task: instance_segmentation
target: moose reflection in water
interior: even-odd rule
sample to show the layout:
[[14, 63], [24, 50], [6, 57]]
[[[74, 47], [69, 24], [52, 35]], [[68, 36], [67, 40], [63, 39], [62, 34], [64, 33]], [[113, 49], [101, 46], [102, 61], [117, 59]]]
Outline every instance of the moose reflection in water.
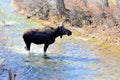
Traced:
[[69, 30], [65, 28], [63, 24], [60, 24], [57, 28], [47, 27], [46, 27], [42, 29], [28, 29], [24, 31], [23, 38], [26, 45], [25, 48], [26, 50], [30, 51], [30, 49], [31, 43], [38, 44], [44, 44], [44, 57], [47, 57], [46, 52], [49, 45], [55, 42], [55, 39], [59, 36], [62, 38], [63, 35], [68, 35], [68, 36], [72, 35], [72, 32]]

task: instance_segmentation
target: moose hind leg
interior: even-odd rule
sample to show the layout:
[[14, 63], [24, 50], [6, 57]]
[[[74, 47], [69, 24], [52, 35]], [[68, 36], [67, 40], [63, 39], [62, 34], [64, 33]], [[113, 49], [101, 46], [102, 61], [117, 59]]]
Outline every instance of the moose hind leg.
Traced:
[[44, 47], [44, 57], [48, 56], [46, 54], [47, 49], [49, 45], [50, 44], [45, 44]]
[[27, 39], [24, 37], [23, 37], [25, 44], [26, 44], [25, 49], [29, 51], [30, 51], [31, 42]]
[[30, 49], [31, 43], [26, 43], [25, 49], [29, 52], [29, 58], [31, 56]]
[[27, 43], [25, 47], [29, 52], [30, 50], [31, 43]]
[[29, 42], [25, 41], [26, 46], [24, 48], [29, 51], [30, 51], [31, 42]]

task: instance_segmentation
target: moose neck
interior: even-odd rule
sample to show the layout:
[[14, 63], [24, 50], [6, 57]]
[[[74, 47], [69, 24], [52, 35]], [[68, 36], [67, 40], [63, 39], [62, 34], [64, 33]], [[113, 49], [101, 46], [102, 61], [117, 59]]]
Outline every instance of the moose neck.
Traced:
[[54, 37], [56, 38], [62, 35], [60, 33], [57, 27], [54, 32]]

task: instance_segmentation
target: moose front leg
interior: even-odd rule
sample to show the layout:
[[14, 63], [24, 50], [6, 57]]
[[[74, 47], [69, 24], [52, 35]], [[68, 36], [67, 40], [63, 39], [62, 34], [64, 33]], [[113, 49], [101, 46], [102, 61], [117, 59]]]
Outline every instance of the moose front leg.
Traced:
[[44, 58], [48, 58], [46, 54], [47, 49], [49, 45], [50, 44], [45, 44], [44, 47]]

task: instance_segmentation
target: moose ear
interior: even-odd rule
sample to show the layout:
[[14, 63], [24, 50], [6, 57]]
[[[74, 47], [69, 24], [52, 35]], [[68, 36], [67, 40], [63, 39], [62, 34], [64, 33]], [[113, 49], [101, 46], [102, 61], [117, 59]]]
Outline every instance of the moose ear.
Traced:
[[64, 25], [60, 26], [63, 28], [64, 28]]
[[56, 27], [59, 29], [60, 29], [60, 26]]

